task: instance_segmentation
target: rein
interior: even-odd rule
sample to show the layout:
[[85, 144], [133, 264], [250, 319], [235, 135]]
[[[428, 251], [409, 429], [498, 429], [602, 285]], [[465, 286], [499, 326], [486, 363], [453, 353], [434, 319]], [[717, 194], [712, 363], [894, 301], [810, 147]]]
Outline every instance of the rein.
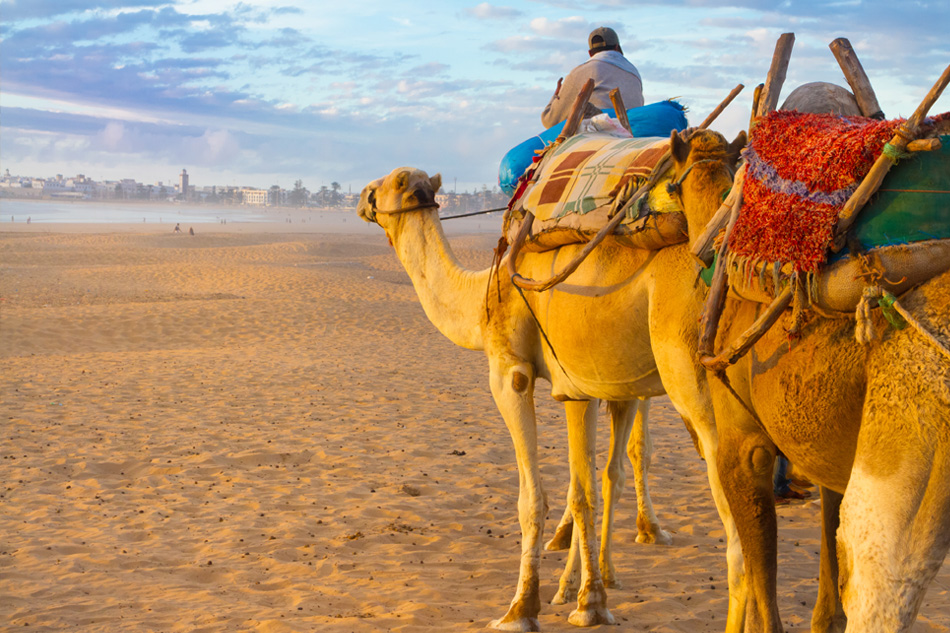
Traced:
[[[396, 214], [428, 208], [440, 208], [439, 203], [426, 203], [398, 209], [388, 210], [384, 210], [373, 207], [375, 213], [388, 214]], [[439, 216], [440, 221], [469, 217], [501, 211], [505, 211], [508, 207], [502, 207], [448, 216]]]
[[682, 188], [682, 184], [691, 172], [693, 168], [700, 164], [704, 163], [717, 162], [719, 159], [702, 159], [696, 161], [689, 165], [689, 166], [677, 180], [669, 182], [666, 186], [667, 192], [670, 194], [679, 194]]
[[380, 209], [374, 206], [373, 209], [376, 214], [397, 214], [405, 212], [428, 208], [440, 208], [440, 204], [433, 202], [429, 203], [423, 203], [407, 207], [397, 209], [387, 210]]

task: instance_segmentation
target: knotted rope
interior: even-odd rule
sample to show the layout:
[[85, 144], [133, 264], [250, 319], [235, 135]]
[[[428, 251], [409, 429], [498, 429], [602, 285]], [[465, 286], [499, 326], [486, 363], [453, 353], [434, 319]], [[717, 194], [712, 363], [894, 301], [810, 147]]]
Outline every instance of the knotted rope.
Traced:
[[911, 326], [950, 361], [950, 350], [917, 319], [901, 305], [895, 296], [879, 286], [867, 286], [864, 291], [857, 309], [856, 317], [857, 321], [855, 335], [859, 343], [868, 344], [878, 337], [871, 318], [871, 308], [872, 302], [876, 302], [881, 309], [883, 314], [891, 326], [899, 330]]

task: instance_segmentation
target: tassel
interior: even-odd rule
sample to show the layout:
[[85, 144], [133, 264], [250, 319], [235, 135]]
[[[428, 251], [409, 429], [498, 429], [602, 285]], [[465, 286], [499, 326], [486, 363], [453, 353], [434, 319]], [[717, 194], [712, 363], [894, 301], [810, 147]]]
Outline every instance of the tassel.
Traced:
[[868, 345], [874, 341], [877, 337], [876, 329], [874, 327], [871, 312], [871, 308], [872, 302], [876, 302], [881, 295], [881, 288], [876, 286], [869, 286], [865, 288], [856, 310], [856, 319], [855, 336], [858, 343], [864, 345]]

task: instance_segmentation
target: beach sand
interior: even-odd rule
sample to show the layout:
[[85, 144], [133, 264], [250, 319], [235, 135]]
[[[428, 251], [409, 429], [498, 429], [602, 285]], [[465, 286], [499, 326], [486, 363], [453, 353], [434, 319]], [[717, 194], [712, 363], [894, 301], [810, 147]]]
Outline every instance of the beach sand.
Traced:
[[[377, 226], [357, 234], [321, 233], [316, 226], [223, 224], [196, 227], [196, 237], [108, 225], [34, 225], [3, 226], [0, 248], [0, 630], [146, 632], [475, 631], [504, 614], [516, 586], [520, 547], [516, 505], [518, 480], [510, 438], [489, 394], [485, 356], [455, 347], [428, 323], [407, 277]], [[672, 547], [637, 545], [632, 485], [619, 507], [614, 555], [623, 588], [609, 591], [609, 606], [621, 627], [597, 629], [694, 633], [724, 630], [727, 602], [724, 532], [710, 497], [704, 465], [668, 399], [658, 398], [650, 411], [655, 450], [650, 486], [661, 523], [675, 537]], [[787, 632], [806, 632], [817, 589], [820, 507], [812, 499], [779, 508], [779, 599]], [[544, 535], [549, 538], [562, 511], [567, 483], [566, 435], [562, 410], [539, 384], [541, 468], [551, 507]], [[950, 569], [944, 567], [927, 593], [915, 632], [950, 632]], [[461, 260], [471, 267], [487, 267], [498, 234], [456, 234], [451, 240]], [[552, 598], [566, 553], [544, 552], [541, 599]], [[540, 620], [544, 632], [576, 631], [566, 620], [573, 607], [544, 604]], [[610, 427], [604, 423], [598, 437], [602, 465]]]

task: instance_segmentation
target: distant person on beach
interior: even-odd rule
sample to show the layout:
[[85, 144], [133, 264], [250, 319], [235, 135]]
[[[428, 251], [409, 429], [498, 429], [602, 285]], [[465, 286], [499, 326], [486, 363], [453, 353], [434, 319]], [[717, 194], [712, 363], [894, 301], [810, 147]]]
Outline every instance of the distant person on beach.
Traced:
[[176, 224], [173, 231], [175, 233], [180, 233], [182, 232], [180, 226], [180, 224], [176, 223]]
[[541, 116], [543, 126], [549, 128], [567, 119], [574, 102], [588, 79], [594, 79], [594, 88], [589, 103], [599, 109], [613, 108], [608, 93], [615, 88], [619, 88], [624, 105], [627, 109], [644, 105], [641, 77], [636, 67], [624, 57], [617, 34], [614, 30], [608, 27], [599, 27], [591, 32], [588, 39], [590, 59], [572, 70], [566, 77], [559, 79], [554, 93]]
[[193, 227], [190, 227], [189, 230], [189, 234], [192, 236], [196, 235], [195, 234]]

